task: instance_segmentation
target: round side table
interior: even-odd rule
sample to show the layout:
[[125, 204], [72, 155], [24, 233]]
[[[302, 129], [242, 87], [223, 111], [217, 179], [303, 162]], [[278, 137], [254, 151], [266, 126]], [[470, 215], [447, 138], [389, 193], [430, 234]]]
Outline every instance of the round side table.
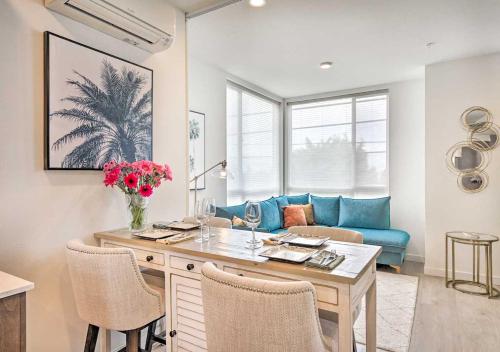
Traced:
[[[495, 297], [500, 295], [499, 291], [493, 287], [492, 260], [492, 243], [499, 241], [498, 237], [493, 235], [471, 232], [454, 231], [446, 233], [445, 240], [446, 255], [445, 280], [446, 287], [451, 287], [463, 293], [479, 295], [486, 295], [490, 298]], [[472, 246], [473, 262], [473, 267], [472, 280], [459, 280], [455, 278], [455, 244], [457, 243]], [[486, 283], [480, 282], [480, 259], [481, 247], [484, 247], [486, 274]], [[451, 241], [451, 280], [449, 280], [448, 260], [449, 244]], [[480, 289], [474, 291], [461, 286], [473, 286]]]

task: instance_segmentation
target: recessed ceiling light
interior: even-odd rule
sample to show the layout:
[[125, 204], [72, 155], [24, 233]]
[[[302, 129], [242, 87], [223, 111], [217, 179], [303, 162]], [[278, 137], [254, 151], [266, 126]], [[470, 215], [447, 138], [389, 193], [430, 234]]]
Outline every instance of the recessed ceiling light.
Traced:
[[327, 69], [331, 68], [333, 63], [329, 61], [325, 62], [320, 63], [320, 68], [323, 69]]
[[432, 42], [428, 42], [424, 45], [428, 48], [429, 48], [433, 47], [436, 43], [431, 41]]
[[249, 0], [249, 4], [253, 7], [261, 7], [265, 5], [266, 5], [266, 0]]

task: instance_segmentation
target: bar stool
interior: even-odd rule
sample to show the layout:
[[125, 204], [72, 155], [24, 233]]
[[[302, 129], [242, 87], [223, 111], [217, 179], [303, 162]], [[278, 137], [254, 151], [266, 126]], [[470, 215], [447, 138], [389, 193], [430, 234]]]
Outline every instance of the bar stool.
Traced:
[[[156, 289], [146, 283], [140, 271], [133, 250], [126, 248], [107, 248], [88, 246], [77, 240], [72, 240], [67, 245], [67, 259], [78, 315], [89, 324], [84, 352], [94, 352], [96, 344], [99, 328], [118, 331], [126, 333], [126, 347], [122, 351], [133, 352], [144, 351], [151, 352], [153, 340], [165, 344], [165, 340], [154, 334], [157, 321], [165, 315], [165, 307], [161, 289]], [[145, 349], [140, 349], [140, 331], [148, 326], [148, 333]]]

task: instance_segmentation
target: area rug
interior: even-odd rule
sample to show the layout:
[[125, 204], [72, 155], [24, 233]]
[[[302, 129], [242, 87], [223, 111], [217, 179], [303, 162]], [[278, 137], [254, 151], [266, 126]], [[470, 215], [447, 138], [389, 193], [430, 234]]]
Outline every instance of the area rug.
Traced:
[[[414, 317], [418, 287], [418, 277], [412, 276], [387, 273], [378, 271], [377, 274], [377, 348], [384, 351], [399, 352], [407, 352], [409, 348]], [[365, 301], [363, 300], [361, 313], [354, 326], [356, 341], [357, 343], [366, 344], [365, 311]]]

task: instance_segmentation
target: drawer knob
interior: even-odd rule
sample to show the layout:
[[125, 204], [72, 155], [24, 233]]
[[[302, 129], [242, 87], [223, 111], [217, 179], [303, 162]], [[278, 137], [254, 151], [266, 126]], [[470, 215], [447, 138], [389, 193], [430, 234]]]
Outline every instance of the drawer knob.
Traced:
[[186, 265], [186, 267], [188, 271], [190, 271], [194, 269], [194, 264], [190, 263]]
[[152, 255], [149, 255], [146, 257], [146, 261], [149, 262], [153, 261], [154, 257]]
[[173, 330], [169, 332], [170, 337], [174, 337], [177, 333], [176, 330]]
[[245, 276], [241, 273], [239, 273], [238, 276], [243, 276], [241, 277]]

